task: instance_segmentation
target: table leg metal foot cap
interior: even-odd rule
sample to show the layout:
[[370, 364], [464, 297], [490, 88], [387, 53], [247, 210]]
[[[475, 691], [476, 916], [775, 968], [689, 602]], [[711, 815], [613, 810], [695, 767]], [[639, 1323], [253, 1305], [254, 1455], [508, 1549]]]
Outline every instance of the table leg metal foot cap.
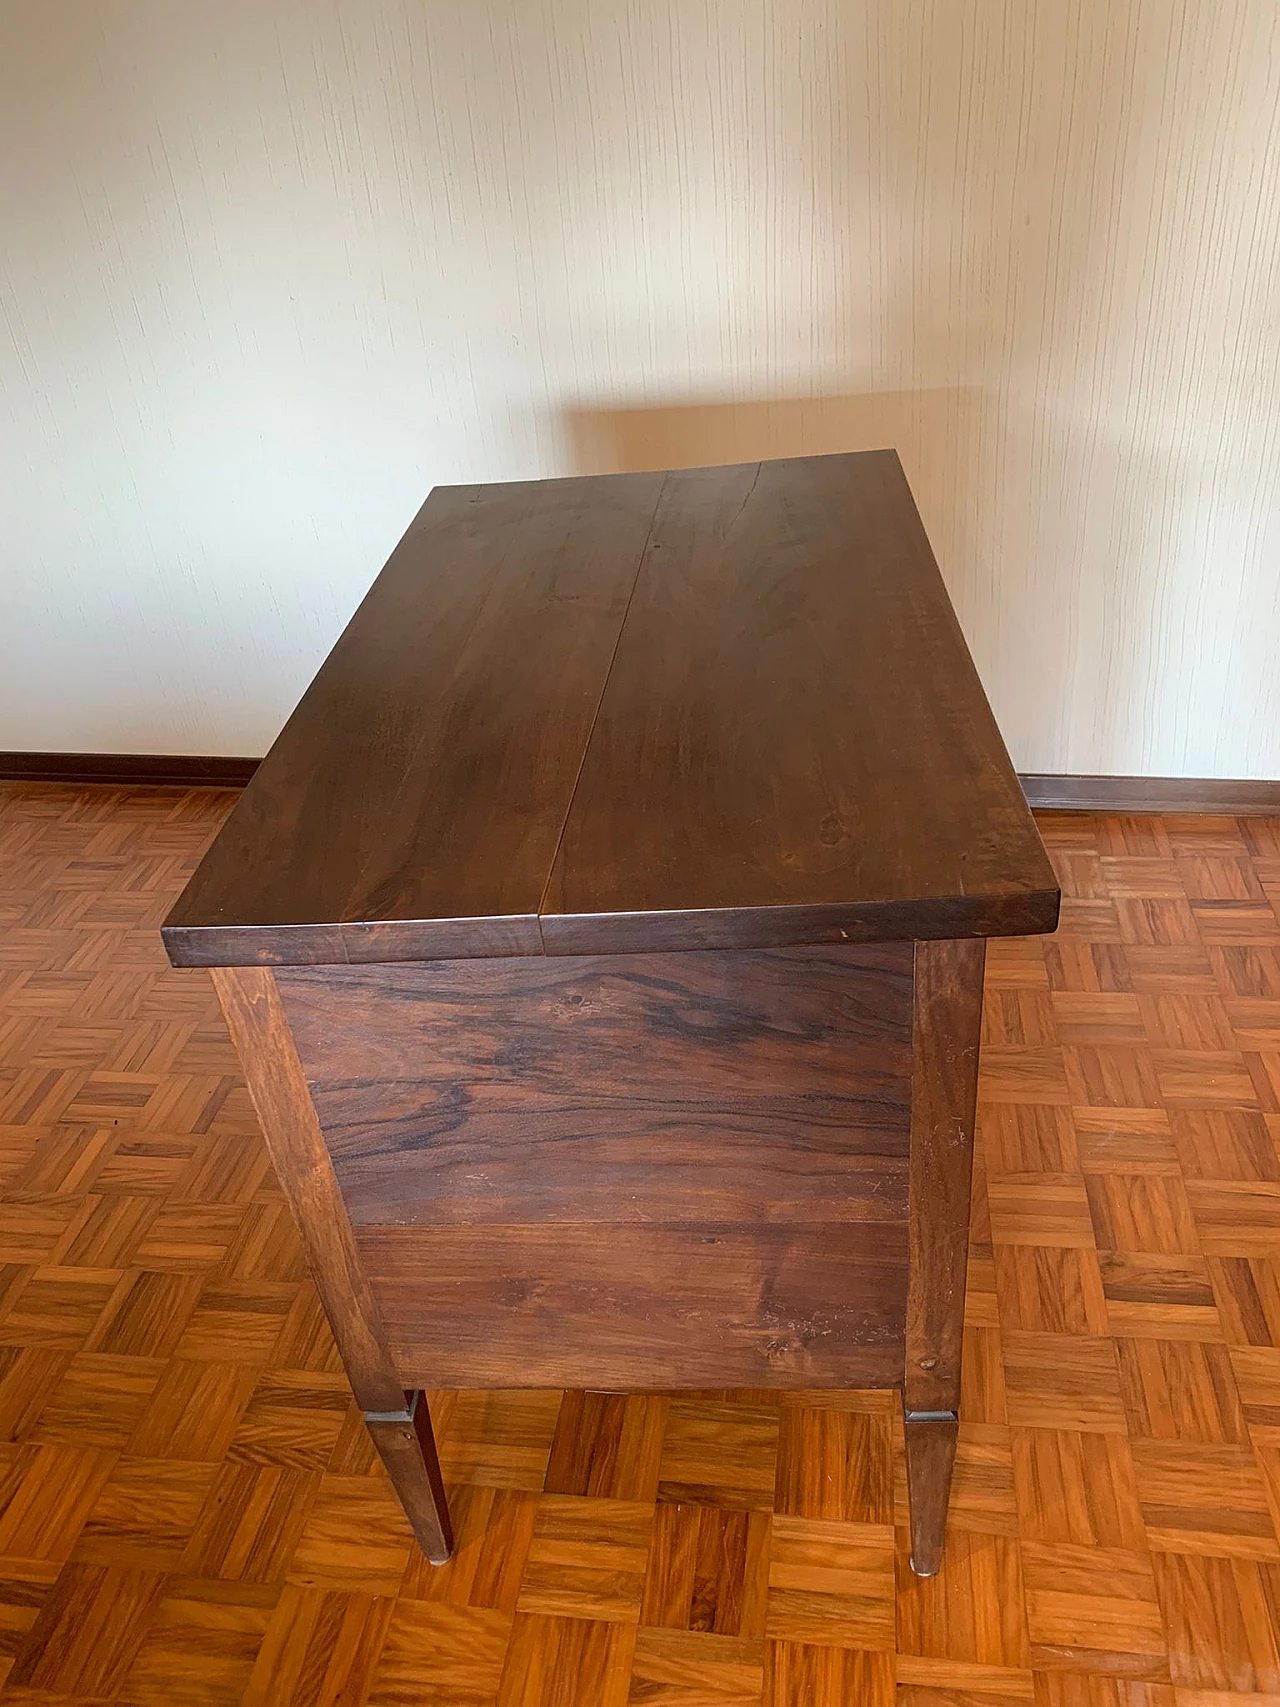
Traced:
[[923, 1570], [918, 1566], [913, 1558], [910, 1558], [910, 1564], [912, 1572], [918, 1577], [926, 1579], [937, 1575], [941, 1566], [936, 1566], [930, 1570]]

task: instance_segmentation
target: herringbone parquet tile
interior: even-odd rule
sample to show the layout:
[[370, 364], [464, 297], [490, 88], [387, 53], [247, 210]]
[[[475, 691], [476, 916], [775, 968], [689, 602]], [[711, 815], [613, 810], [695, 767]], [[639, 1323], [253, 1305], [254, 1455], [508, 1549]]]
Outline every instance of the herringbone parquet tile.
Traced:
[[421, 1561], [356, 1415], [204, 974], [168, 970], [155, 927], [232, 800], [215, 792], [3, 786], [0, 804], [0, 1703], [56, 1704], [562, 1707], [817, 1707], [898, 1700], [905, 1707], [1243, 1707], [1280, 1693], [1280, 821], [1052, 816], [1042, 822], [1068, 897], [1057, 938], [990, 945], [962, 1431], [944, 1572], [924, 1583], [906, 1569], [901, 1441], [894, 1396], [880, 1393], [440, 1394], [433, 1402], [461, 1545], [446, 1569]]

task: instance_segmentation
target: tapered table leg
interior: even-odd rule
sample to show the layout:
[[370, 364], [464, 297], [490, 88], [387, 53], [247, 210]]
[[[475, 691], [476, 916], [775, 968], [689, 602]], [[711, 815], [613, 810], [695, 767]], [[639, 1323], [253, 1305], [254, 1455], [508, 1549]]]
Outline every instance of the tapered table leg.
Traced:
[[444, 1564], [452, 1555], [453, 1539], [442, 1477], [425, 1395], [421, 1390], [406, 1395], [405, 1410], [390, 1413], [364, 1412], [364, 1420], [424, 1554], [432, 1564]]
[[909, 1256], [904, 1401], [913, 1570], [926, 1577], [939, 1569], [957, 1437], [972, 1159], [985, 949], [984, 940], [918, 941], [915, 950], [908, 1238]]
[[404, 1391], [386, 1346], [382, 1325], [359, 1260], [350, 1219], [338, 1185], [272, 972], [265, 967], [213, 968], [212, 976], [281, 1185], [290, 1201], [314, 1279], [363, 1417], [425, 1555], [434, 1563], [445, 1563], [453, 1548], [444, 1488], [424, 1393]]
[[932, 1576], [940, 1569], [950, 1487], [958, 1433], [958, 1418], [954, 1411], [928, 1412], [904, 1412], [911, 1537], [911, 1565], [917, 1576]]

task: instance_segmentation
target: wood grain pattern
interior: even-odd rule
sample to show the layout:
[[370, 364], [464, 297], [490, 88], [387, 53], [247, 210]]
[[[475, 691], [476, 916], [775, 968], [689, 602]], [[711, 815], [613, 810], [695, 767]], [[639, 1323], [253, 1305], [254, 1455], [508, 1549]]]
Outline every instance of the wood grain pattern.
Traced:
[[[375, 1298], [359, 1259], [350, 1222], [316, 1118], [272, 972], [254, 968], [219, 968], [210, 975], [240, 1057], [275, 1167], [293, 1211], [328, 1322], [341, 1348], [344, 1370], [364, 1411], [382, 1414], [369, 1424], [375, 1446], [395, 1486], [417, 1540], [430, 1560], [442, 1564], [451, 1554], [452, 1532], [427, 1402], [414, 1382], [415, 1396], [406, 1392], [396, 1373]], [[413, 1400], [413, 1412], [403, 1422], [394, 1419]]]
[[982, 1018], [985, 945], [982, 941], [917, 942], [914, 955], [908, 1290], [905, 1329], [903, 1402], [912, 1533], [912, 1567], [923, 1576], [935, 1575], [941, 1562], [947, 1506], [958, 1433], [972, 1163]]
[[917, 943], [914, 959], [910, 1212], [909, 1238], [913, 1285], [908, 1301], [904, 1402], [908, 1412], [955, 1411], [959, 1398], [959, 1375], [971, 1172], [978, 1073], [985, 944], [979, 942]]
[[603, 1223], [574, 1226], [411, 1226], [365, 1224], [355, 1229], [357, 1249], [382, 1320], [395, 1366], [406, 1385], [595, 1386], [629, 1388], [668, 1385], [685, 1369], [689, 1386], [871, 1385], [901, 1380], [906, 1241], [901, 1227], [847, 1223], [804, 1227], [640, 1227]]
[[1056, 888], [943, 587], [896, 454], [887, 452], [686, 471], [668, 477], [546, 895], [542, 929], [550, 953], [681, 947], [690, 913], [702, 947], [781, 941], [779, 909], [804, 909], [794, 941], [835, 941], [884, 936], [950, 937], [1053, 929]]
[[942, 938], [1052, 930], [1059, 891], [977, 678], [895, 452], [878, 452], [646, 475], [439, 490], [431, 496], [322, 668], [163, 928], [174, 964], [345, 963]]
[[904, 1221], [908, 1130], [911, 946], [888, 944], [862, 949], [459, 962], [354, 969], [284, 970], [276, 977], [345, 1202], [356, 1224], [607, 1222], [747, 1225], [759, 1221]]
[[404, 1385], [585, 1386], [859, 1384], [902, 1377], [912, 945], [888, 944], [865, 949], [515, 960], [280, 972], [280, 990], [397, 1372]]
[[188, 964], [413, 959], [456, 953], [540, 953], [536, 915], [663, 480], [646, 476], [437, 489], [427, 500], [261, 766], [164, 928], [171, 956]]
[[[1196, 936], [1168, 944], [1075, 938], [988, 944], [988, 1036], [980, 1071], [961, 1418], [943, 1570], [931, 1580], [911, 1575], [900, 1403], [889, 1390], [726, 1388], [690, 1393], [433, 1392], [431, 1400], [456, 1529], [455, 1558], [440, 1570], [425, 1564], [352, 1398], [206, 976], [169, 970], [155, 944], [155, 923], [230, 803], [219, 794], [10, 786], [0, 795], [0, 1373], [0, 1702], [50, 1707], [86, 1700], [266, 1707], [425, 1701], [692, 1700], [816, 1707], [967, 1707], [1257, 1707], [1277, 1694], [1280, 1453], [1280, 1228], [1272, 1166], [1280, 1125], [1263, 1107], [1211, 1102], [1218, 1049], [1203, 1049], [1205, 1105], [1187, 1110], [1186, 1079], [1078, 1077], [1078, 1088], [1156, 1095], [1155, 1103], [1073, 1101], [1061, 1057], [1082, 1026], [1092, 1045], [1152, 1055], [1167, 1047], [1168, 998], [1221, 1002], [1243, 1057], [1275, 1055], [1280, 996], [1236, 994], [1266, 976], [1266, 923], [1249, 958], [1210, 962], [1193, 893], [1246, 876], [1280, 929], [1280, 825], [1268, 820], [1058, 817], [1041, 820], [1070, 901], [1185, 899]], [[1111, 1181], [1095, 1224], [1090, 1183]]]
[[[339, 1340], [356, 1348], [355, 1387], [464, 1385], [845, 1384], [901, 1378], [904, 1303], [910, 1326], [906, 1415], [917, 1562], [937, 1569], [953, 1451], [981, 950], [916, 951], [914, 1043], [876, 1013], [906, 983], [907, 947], [870, 962], [812, 955], [707, 959], [699, 947], [1013, 935], [1056, 925], [1060, 895], [966, 649], [895, 452], [667, 473], [663, 476], [435, 494], [409, 531], [165, 924], [174, 963], [211, 963]], [[443, 1555], [448, 1528], [433, 1447], [421, 1466], [383, 1396], [377, 1441], [427, 1549]], [[309, 1030], [301, 1067], [276, 982], [226, 977], [226, 963], [377, 961], [370, 978], [297, 979], [296, 1005]], [[901, 1127], [910, 1104], [913, 1256], [903, 1271]], [[519, 969], [519, 957], [573, 956], [566, 976]], [[609, 964], [647, 947], [680, 951], [681, 963]], [[592, 620], [572, 627], [559, 607], [579, 598]]]
[[436, 1566], [447, 1563], [453, 1551], [453, 1530], [426, 1397], [420, 1390], [404, 1394], [405, 1403], [412, 1406], [410, 1422], [377, 1420], [364, 1416], [365, 1426], [404, 1507], [411, 1526], [427, 1560]]
[[213, 969], [211, 977], [247, 1077], [278, 1176], [284, 1181], [307, 1249], [310, 1266], [331, 1323], [341, 1343], [344, 1364], [364, 1410], [387, 1412], [403, 1409], [404, 1394], [380, 1332], [376, 1307], [363, 1273], [348, 1217], [314, 1112], [272, 974], [264, 969]]
[[914, 1573], [924, 1579], [936, 1575], [942, 1565], [947, 1512], [959, 1434], [958, 1412], [921, 1412], [904, 1408], [905, 1455], [910, 1504], [911, 1538], [910, 1564]]

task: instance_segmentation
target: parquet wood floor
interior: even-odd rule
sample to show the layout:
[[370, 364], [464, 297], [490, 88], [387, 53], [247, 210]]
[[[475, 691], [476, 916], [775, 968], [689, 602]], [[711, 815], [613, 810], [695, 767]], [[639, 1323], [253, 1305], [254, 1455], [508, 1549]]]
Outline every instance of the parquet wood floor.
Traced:
[[5, 785], [0, 799], [0, 1703], [436, 1707], [817, 1707], [896, 1700], [904, 1707], [1249, 1707], [1280, 1692], [1280, 821], [1047, 816], [1043, 822], [1067, 897], [1057, 938], [990, 945], [961, 1446], [942, 1575], [920, 1582], [906, 1568], [900, 1427], [891, 1394], [447, 1394], [434, 1399], [461, 1547], [442, 1571], [421, 1562], [355, 1413], [204, 973], [168, 970], [155, 927], [233, 798], [220, 793]]

